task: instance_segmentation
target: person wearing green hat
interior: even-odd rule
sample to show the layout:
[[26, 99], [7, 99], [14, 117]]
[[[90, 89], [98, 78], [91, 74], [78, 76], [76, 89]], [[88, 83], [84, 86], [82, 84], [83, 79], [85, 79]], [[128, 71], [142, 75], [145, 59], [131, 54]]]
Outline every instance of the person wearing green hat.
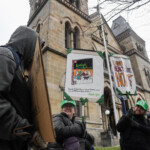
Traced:
[[72, 100], [62, 100], [61, 104], [62, 112], [65, 112], [63, 113], [67, 114], [68, 118], [71, 119], [72, 119], [75, 113], [76, 102]]
[[150, 121], [145, 117], [148, 110], [148, 106], [147, 102], [143, 100], [138, 100], [140, 101], [137, 101], [136, 105], [133, 109], [129, 109], [129, 110], [126, 115], [124, 115], [122, 116], [117, 124], [117, 129], [120, 133], [121, 139], [120, 137], [120, 142], [121, 150], [150, 150]]
[[60, 114], [57, 114], [53, 116], [53, 122], [56, 135], [56, 143], [49, 143], [48, 146], [48, 150], [86, 150], [90, 150], [90, 148], [94, 143], [94, 137], [86, 131], [85, 124], [79, 121], [75, 120], [75, 116], [76, 102], [73, 100], [62, 100], [61, 103], [61, 109], [62, 109]]

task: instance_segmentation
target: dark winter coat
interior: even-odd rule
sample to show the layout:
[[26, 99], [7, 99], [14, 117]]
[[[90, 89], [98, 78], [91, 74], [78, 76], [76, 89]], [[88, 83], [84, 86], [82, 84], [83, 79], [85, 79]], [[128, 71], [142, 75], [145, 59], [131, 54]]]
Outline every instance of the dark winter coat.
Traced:
[[27, 150], [28, 148], [27, 139], [24, 137], [18, 137], [13, 134], [14, 129], [30, 125], [32, 123], [31, 108], [31, 102], [30, 93], [25, 80], [22, 75], [24, 73], [24, 69], [27, 69], [31, 63], [34, 53], [36, 41], [38, 36], [36, 32], [31, 29], [24, 26], [20, 26], [12, 35], [9, 41], [5, 46], [9, 46], [15, 50], [18, 54], [20, 58], [21, 62], [19, 67], [16, 71], [16, 63], [12, 53], [7, 47], [0, 47], [0, 150]]
[[68, 114], [63, 113], [58, 114], [54, 116], [53, 117], [53, 121], [56, 134], [56, 139], [57, 143], [50, 143], [49, 146], [48, 150], [58, 150], [57, 145], [62, 148], [59, 150], [63, 150], [63, 141], [68, 138], [71, 137], [77, 137], [79, 141], [81, 149], [82, 150], [88, 150], [94, 143], [94, 137], [88, 133], [87, 132], [85, 128], [85, 125], [79, 121], [76, 121], [74, 116], [72, 120], [70, 120], [67, 115]]
[[120, 137], [120, 142], [121, 150], [150, 150], [150, 122], [142, 116], [140, 115], [133, 115], [130, 117], [123, 115], [119, 121], [117, 125], [117, 129], [120, 133], [121, 139]]

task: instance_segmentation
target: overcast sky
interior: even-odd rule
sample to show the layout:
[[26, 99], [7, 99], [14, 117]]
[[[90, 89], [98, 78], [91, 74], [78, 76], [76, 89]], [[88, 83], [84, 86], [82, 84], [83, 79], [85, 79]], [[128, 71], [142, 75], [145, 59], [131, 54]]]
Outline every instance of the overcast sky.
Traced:
[[[7, 43], [8, 40], [13, 31], [19, 26], [22, 25], [27, 25], [27, 22], [29, 18], [30, 7], [29, 4], [29, 0], [1, 0], [0, 5], [0, 45]], [[130, 13], [124, 12], [126, 13], [121, 14], [129, 23], [132, 28], [146, 43], [146, 49], [149, 57], [150, 59], [150, 4], [145, 5], [147, 6], [143, 6], [137, 10], [131, 11]], [[97, 5], [97, 0], [88, 0], [90, 8], [91, 8], [96, 5]], [[118, 17], [120, 15], [117, 15], [110, 21], [108, 23], [110, 26], [111, 28], [111, 21]], [[102, 11], [104, 11], [103, 8]]]

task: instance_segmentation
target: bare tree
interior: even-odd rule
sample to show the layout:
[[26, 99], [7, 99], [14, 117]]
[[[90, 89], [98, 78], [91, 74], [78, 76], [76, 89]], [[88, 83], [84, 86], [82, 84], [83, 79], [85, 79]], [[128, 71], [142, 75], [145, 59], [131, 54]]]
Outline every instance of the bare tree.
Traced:
[[[100, 6], [99, 6], [101, 9], [102, 13], [105, 18], [107, 22], [117, 15], [125, 11], [129, 11], [127, 12], [138, 9], [143, 6], [149, 3], [150, 3], [150, 0], [100, 0]], [[97, 7], [94, 7], [89, 10], [94, 9]]]

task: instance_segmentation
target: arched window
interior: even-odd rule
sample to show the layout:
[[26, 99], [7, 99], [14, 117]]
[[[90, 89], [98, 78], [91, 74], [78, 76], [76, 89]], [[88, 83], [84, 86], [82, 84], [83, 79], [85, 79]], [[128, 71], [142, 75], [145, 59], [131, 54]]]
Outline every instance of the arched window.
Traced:
[[67, 23], [66, 21], [65, 26], [65, 48], [70, 48], [71, 46], [71, 34], [70, 29], [71, 31], [71, 27], [68, 21]]
[[74, 28], [73, 41], [73, 45], [75, 49], [80, 48], [80, 33], [78, 28], [76, 27]]

